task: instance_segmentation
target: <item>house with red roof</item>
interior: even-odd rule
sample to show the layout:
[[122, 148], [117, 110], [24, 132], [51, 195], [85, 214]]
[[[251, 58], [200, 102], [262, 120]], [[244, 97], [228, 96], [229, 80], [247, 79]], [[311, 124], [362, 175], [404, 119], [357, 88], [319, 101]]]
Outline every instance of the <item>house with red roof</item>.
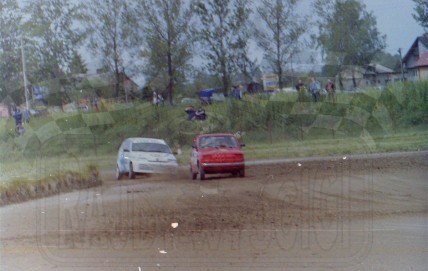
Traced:
[[402, 61], [403, 65], [407, 71], [407, 80], [411, 81], [424, 80], [428, 80], [428, 33], [424, 35], [416, 38], [416, 39], [404, 57]]

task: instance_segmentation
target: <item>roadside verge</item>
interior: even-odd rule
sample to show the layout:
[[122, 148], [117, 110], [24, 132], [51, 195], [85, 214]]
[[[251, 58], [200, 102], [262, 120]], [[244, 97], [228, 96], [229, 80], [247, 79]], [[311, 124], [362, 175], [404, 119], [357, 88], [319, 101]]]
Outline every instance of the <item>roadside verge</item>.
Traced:
[[20, 180], [14, 181], [12, 185], [2, 188], [0, 194], [0, 206], [17, 203], [50, 196], [62, 193], [70, 192], [74, 190], [78, 190], [85, 189], [102, 185], [102, 181], [99, 175], [99, 169], [95, 166], [89, 166], [82, 172], [78, 172], [70, 171], [59, 173], [37, 181], [30, 181]]

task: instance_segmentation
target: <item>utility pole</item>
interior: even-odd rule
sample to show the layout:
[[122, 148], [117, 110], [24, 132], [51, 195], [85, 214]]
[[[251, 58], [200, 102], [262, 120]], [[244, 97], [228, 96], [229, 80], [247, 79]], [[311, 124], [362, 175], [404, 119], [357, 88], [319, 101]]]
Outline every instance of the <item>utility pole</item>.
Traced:
[[30, 105], [29, 107], [28, 90], [27, 84], [26, 69], [26, 65], [25, 54], [23, 46], [23, 42], [22, 35], [20, 39], [21, 45], [21, 53], [22, 59], [23, 73], [24, 85], [25, 93], [26, 107], [27, 113], [29, 113]]
[[400, 47], [398, 50], [400, 58], [401, 73], [402, 77], [402, 82], [404, 82], [404, 78], [405, 80], [404, 75], [403, 63], [402, 58], [402, 51]]

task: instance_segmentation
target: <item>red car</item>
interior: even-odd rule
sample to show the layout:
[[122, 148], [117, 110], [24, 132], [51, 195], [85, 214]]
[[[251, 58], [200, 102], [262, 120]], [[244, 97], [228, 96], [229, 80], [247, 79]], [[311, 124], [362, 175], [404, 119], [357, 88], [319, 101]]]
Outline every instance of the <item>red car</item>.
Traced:
[[241, 148], [246, 144], [240, 144], [236, 137], [232, 134], [203, 134], [196, 137], [193, 142], [190, 163], [190, 172], [192, 179], [196, 179], [198, 173], [200, 180], [204, 180], [206, 174], [231, 173], [235, 176], [239, 174], [240, 178], [245, 176], [245, 163], [244, 154]]

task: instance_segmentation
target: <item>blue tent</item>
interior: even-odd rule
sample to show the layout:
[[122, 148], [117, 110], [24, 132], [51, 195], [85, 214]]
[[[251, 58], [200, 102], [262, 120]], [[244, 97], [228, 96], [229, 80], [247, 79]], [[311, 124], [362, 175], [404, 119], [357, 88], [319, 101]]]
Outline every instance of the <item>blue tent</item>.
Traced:
[[199, 91], [199, 95], [198, 93], [200, 99], [207, 103], [211, 103], [211, 97], [212, 97], [214, 93], [222, 93], [222, 89], [220, 88], [208, 88], [210, 89], [206, 89]]

